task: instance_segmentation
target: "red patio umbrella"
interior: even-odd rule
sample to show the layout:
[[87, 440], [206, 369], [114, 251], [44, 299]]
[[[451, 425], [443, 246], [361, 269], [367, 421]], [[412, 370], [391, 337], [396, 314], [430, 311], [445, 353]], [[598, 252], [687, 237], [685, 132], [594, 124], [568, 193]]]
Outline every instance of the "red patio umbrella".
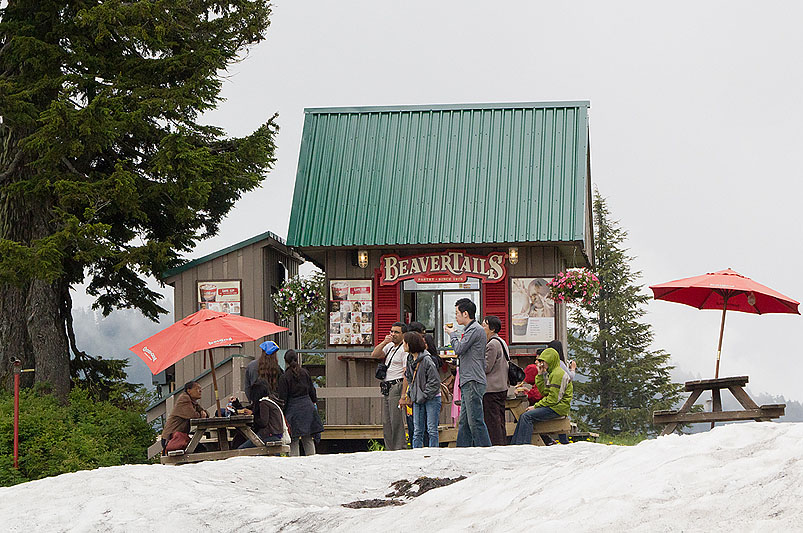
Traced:
[[722, 317], [716, 363], [715, 378], [718, 377], [726, 311], [728, 310], [759, 314], [778, 313], [800, 314], [798, 302], [750, 279], [730, 269], [651, 286], [655, 299], [682, 303], [700, 309], [722, 309]]
[[201, 350], [208, 350], [218, 412], [220, 409], [217, 386], [211, 349], [237, 343], [251, 341], [289, 329], [269, 322], [231, 314], [203, 309], [190, 315], [135, 345], [129, 349], [144, 361], [153, 374], [157, 374], [188, 355]]

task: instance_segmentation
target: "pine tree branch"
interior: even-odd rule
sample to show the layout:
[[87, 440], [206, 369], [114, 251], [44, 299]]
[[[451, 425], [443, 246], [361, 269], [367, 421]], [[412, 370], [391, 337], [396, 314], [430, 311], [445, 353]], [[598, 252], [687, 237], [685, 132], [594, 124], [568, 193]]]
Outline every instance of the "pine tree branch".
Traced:
[[78, 171], [66, 157], [62, 157], [61, 160], [69, 170], [79, 176], [80, 176], [84, 178], [88, 178], [88, 176]]
[[16, 171], [19, 164], [22, 159], [23, 152], [19, 149], [16, 153], [14, 158], [9, 165], [9, 166], [4, 172], [0, 173], [0, 181], [4, 181], [12, 174]]
[[78, 349], [77, 347], [72, 314], [72, 301], [68, 286], [63, 290], [63, 305], [62, 309], [64, 316], [68, 340], [70, 348], [76, 358], [87, 359], [93, 359], [87, 353]]

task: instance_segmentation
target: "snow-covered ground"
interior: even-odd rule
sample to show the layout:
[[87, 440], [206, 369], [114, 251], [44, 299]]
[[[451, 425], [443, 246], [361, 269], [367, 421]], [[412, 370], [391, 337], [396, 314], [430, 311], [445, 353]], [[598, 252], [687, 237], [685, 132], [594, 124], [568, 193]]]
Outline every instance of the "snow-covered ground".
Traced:
[[[67, 474], [0, 490], [0, 531], [194, 531], [372, 531], [377, 532], [504, 531], [559, 531], [567, 526], [575, 531], [734, 531], [803, 530], [803, 423], [747, 423], [717, 427], [711, 432], [685, 436], [671, 435], [628, 447], [586, 443], [547, 447], [520, 446], [464, 449], [430, 449], [315, 456], [307, 458], [246, 457], [186, 466], [132, 465]], [[342, 507], [347, 502], [386, 497], [393, 481], [424, 476], [453, 478], [464, 474], [466, 479], [425, 493], [401, 506], [360, 509]]]

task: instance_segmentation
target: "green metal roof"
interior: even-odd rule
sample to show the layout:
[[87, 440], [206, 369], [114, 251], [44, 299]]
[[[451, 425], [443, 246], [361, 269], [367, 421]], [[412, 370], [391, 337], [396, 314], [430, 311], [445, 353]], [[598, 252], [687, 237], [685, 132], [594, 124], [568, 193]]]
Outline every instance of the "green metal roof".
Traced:
[[250, 238], [197, 259], [189, 261], [177, 267], [167, 270], [161, 274], [160, 279], [165, 280], [197, 266], [232, 252], [251, 245], [266, 239], [272, 239], [282, 245], [287, 245], [283, 239], [272, 232], [268, 231]]
[[305, 109], [305, 120], [287, 245], [299, 247], [540, 242], [576, 242], [591, 239], [585, 235], [588, 192], [588, 102], [554, 102], [546, 103], [523, 103]]

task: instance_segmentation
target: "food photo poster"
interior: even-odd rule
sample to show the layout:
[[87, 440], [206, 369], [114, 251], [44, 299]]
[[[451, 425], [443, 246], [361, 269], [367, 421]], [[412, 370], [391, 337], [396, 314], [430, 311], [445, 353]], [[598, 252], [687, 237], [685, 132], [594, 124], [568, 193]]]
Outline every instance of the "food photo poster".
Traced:
[[197, 282], [197, 300], [199, 303], [199, 309], [207, 309], [237, 315], [241, 314], [242, 297], [240, 280], [207, 280]]
[[372, 280], [329, 280], [329, 345], [349, 345], [372, 346], [373, 339]]

